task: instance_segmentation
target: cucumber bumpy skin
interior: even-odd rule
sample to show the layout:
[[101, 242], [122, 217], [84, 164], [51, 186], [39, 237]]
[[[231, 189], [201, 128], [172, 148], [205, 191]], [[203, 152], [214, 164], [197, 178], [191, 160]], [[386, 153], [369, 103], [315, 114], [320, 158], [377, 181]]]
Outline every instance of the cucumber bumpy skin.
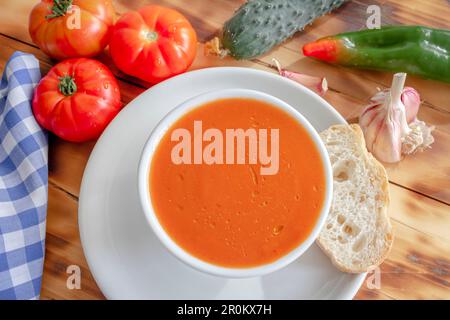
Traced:
[[251, 59], [264, 53], [285, 40], [290, 37], [299, 30], [303, 30], [305, 26], [311, 23], [317, 18], [325, 14], [342, 5], [347, 0], [249, 0], [237, 10], [233, 17], [225, 23], [222, 36], [222, 46], [229, 51], [230, 55], [237, 59]]

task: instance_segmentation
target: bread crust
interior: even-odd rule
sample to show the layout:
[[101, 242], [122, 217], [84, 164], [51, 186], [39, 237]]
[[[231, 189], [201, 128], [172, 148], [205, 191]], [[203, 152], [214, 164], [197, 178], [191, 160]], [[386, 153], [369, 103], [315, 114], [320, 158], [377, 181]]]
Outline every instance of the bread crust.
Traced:
[[388, 177], [384, 166], [367, 151], [364, 136], [360, 126], [356, 124], [351, 125], [336, 125], [332, 126], [328, 129], [341, 131], [350, 129], [355, 135], [356, 140], [362, 150], [364, 150], [365, 160], [369, 162], [372, 168], [381, 182], [381, 190], [380, 194], [383, 198], [379, 200], [383, 203], [381, 214], [385, 223], [384, 227], [385, 237], [384, 246], [380, 252], [380, 253], [375, 262], [365, 268], [349, 268], [345, 265], [339, 262], [336, 257], [338, 253], [336, 253], [327, 246], [325, 241], [322, 241], [320, 234], [316, 242], [322, 250], [331, 260], [334, 266], [343, 272], [352, 273], [359, 273], [366, 272], [370, 269], [379, 265], [386, 259], [392, 247], [393, 241], [393, 235], [392, 226], [388, 214], [388, 207], [390, 202]]

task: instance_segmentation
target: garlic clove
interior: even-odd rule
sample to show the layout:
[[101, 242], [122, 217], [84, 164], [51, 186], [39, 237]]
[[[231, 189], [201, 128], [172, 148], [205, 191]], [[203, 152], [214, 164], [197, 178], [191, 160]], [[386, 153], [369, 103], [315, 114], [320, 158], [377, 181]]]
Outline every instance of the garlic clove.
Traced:
[[402, 154], [401, 151], [401, 131], [400, 126], [396, 122], [384, 119], [386, 120], [381, 121], [381, 126], [376, 137], [372, 146], [372, 152], [375, 157], [380, 160], [387, 163], [391, 163], [400, 162]]
[[[360, 122], [366, 140], [366, 144], [368, 148], [376, 158], [384, 162], [393, 163], [401, 160], [401, 144], [402, 128], [399, 113], [392, 105], [392, 97], [390, 93], [386, 95], [385, 100], [382, 105], [379, 105], [369, 110]], [[366, 123], [366, 120], [372, 118], [372, 121]]]
[[418, 112], [421, 102], [419, 93], [413, 88], [409, 87], [405, 87], [402, 93], [401, 98], [402, 102], [405, 106], [406, 118], [408, 124], [416, 120]]
[[383, 112], [380, 112], [379, 108], [383, 108], [383, 105], [375, 105], [367, 110], [364, 114], [365, 115], [360, 117], [360, 125], [364, 133], [367, 147], [371, 151], [379, 133], [383, 126], [383, 121], [385, 120], [385, 116]]
[[272, 59], [280, 75], [287, 78], [292, 80], [308, 88], [317, 93], [321, 96], [324, 96], [328, 89], [328, 86], [326, 78], [317, 77], [298, 73], [282, 69], [280, 63], [274, 58]]

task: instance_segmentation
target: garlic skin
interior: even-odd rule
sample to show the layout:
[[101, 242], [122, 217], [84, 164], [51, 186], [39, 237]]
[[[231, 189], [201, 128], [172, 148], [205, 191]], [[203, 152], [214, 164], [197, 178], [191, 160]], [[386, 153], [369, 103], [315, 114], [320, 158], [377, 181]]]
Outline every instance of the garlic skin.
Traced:
[[422, 121], [416, 119], [410, 124], [411, 132], [406, 136], [402, 140], [402, 154], [408, 155], [413, 154], [418, 151], [423, 151], [431, 146], [434, 141], [432, 134], [433, 129], [434, 131], [434, 126], [429, 127]]
[[412, 154], [418, 151], [422, 151], [430, 146], [434, 141], [431, 133], [434, 128], [427, 126], [424, 122], [417, 119], [417, 115], [420, 104], [420, 97], [415, 89], [408, 87], [404, 88], [404, 85], [406, 77], [406, 73], [397, 73], [394, 76], [391, 88], [377, 93], [371, 100], [371, 102], [362, 112], [359, 122], [363, 132], [368, 150], [378, 159], [384, 162], [391, 163], [399, 162], [403, 155]]

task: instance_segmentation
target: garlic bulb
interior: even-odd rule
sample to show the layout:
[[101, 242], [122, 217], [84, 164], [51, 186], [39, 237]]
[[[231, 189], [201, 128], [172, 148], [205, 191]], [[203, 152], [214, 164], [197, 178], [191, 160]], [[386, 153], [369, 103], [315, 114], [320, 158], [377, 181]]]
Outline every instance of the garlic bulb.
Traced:
[[394, 76], [391, 88], [377, 93], [371, 100], [371, 103], [365, 108], [360, 117], [360, 125], [363, 131], [368, 150], [378, 159], [384, 162], [393, 163], [400, 161], [403, 155], [415, 153], [417, 151], [422, 151], [431, 145], [434, 141], [431, 133], [434, 128], [427, 126], [424, 122], [417, 119], [417, 115], [420, 104], [420, 97], [416, 90], [408, 87], [404, 88], [404, 85], [406, 77], [406, 73], [397, 73]]
[[[408, 124], [415, 120], [421, 103], [420, 96], [418, 92], [413, 88], [409, 87], [405, 87], [401, 94], [401, 101], [405, 107], [406, 119]], [[380, 91], [376, 94], [370, 99], [371, 102], [370, 106], [375, 106], [381, 104], [385, 101], [387, 93], [388, 95], [391, 89], [387, 89]]]

